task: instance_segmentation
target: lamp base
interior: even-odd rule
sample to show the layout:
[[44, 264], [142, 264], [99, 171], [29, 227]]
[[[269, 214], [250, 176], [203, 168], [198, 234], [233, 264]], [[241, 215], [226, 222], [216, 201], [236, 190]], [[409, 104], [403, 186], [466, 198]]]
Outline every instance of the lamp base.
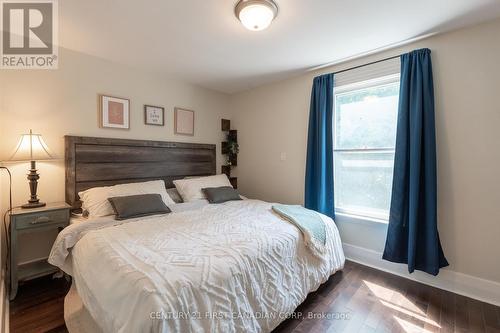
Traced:
[[23, 209], [36, 208], [42, 207], [46, 206], [46, 203], [42, 202], [40, 202], [37, 196], [37, 190], [38, 180], [40, 177], [38, 173], [37, 172], [36, 165], [36, 161], [32, 160], [31, 163], [31, 168], [29, 173], [27, 176], [28, 181], [29, 179], [30, 193], [31, 193], [30, 198], [27, 203], [21, 206]]
[[21, 206], [21, 208], [25, 209], [36, 208], [42, 207], [46, 206], [46, 203], [42, 202], [38, 202], [34, 203], [28, 203]]

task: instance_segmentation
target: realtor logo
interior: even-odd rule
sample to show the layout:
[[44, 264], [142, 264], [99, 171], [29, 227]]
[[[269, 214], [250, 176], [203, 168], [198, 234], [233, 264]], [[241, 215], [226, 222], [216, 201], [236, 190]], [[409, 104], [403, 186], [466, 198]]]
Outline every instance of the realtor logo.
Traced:
[[3, 69], [57, 69], [58, 61], [57, 20], [57, 0], [22, 1], [18, 0], [0, 0], [1, 14], [1, 63], [0, 67]]

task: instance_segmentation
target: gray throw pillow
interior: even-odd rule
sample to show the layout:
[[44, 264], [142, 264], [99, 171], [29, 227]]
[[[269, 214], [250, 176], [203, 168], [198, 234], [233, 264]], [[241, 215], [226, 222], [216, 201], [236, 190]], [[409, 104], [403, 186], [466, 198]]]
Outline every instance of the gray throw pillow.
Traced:
[[122, 220], [153, 215], [170, 213], [171, 211], [164, 203], [160, 194], [144, 194], [138, 195], [107, 198], [116, 214], [115, 217], [116, 220]]
[[221, 203], [229, 201], [238, 200], [242, 200], [237, 190], [236, 190], [230, 186], [224, 186], [222, 187], [203, 188], [202, 190], [205, 195], [207, 199], [210, 203]]

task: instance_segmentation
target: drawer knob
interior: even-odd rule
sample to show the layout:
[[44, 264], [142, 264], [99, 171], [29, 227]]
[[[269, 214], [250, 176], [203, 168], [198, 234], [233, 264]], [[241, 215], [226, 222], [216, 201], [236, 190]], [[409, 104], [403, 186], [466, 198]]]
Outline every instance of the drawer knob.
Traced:
[[31, 222], [32, 225], [42, 223], [46, 223], [51, 222], [51, 219], [49, 217], [45, 216], [42, 216], [35, 219], [35, 220]]

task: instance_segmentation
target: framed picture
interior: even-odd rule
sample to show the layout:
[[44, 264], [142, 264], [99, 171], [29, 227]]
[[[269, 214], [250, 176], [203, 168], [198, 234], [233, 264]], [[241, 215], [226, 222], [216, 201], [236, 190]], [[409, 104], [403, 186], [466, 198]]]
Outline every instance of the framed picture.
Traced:
[[187, 135], [194, 136], [194, 111], [180, 108], [174, 108], [174, 130], [175, 134]]
[[130, 101], [127, 99], [115, 97], [104, 95], [100, 95], [100, 108], [101, 126], [104, 128], [129, 129], [129, 119]]
[[162, 107], [148, 105], [144, 105], [144, 110], [145, 124], [148, 125], [164, 126], [164, 108]]

